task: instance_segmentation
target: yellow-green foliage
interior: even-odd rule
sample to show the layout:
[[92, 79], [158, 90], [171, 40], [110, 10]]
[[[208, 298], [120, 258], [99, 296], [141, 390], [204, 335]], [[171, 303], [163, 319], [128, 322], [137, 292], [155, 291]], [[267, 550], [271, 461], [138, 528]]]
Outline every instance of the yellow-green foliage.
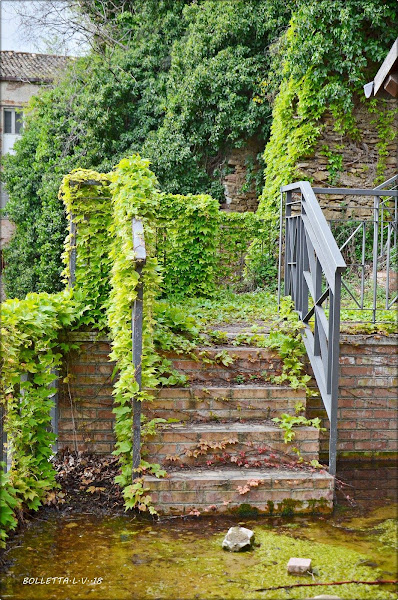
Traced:
[[80, 307], [68, 291], [57, 294], [28, 294], [24, 300], [9, 299], [1, 305], [1, 378], [0, 401], [4, 409], [4, 429], [7, 434], [7, 451], [12, 460], [10, 473], [1, 477], [1, 488], [0, 544], [6, 538], [5, 530], [16, 525], [13, 514], [16, 509], [25, 506], [30, 509], [37, 510], [46, 492], [55, 485], [55, 472], [49, 460], [52, 453], [51, 445], [56, 439], [50, 428], [51, 419], [50, 411], [54, 404], [52, 397], [55, 390], [50, 386], [57, 377], [56, 370], [62, 364], [62, 351], [70, 349], [59, 337], [63, 329], [71, 326], [80, 317]]
[[[75, 288], [75, 295], [86, 308], [80, 320], [79, 325], [94, 325], [100, 329], [106, 327], [105, 309], [109, 294], [109, 275], [111, 264], [111, 259], [109, 255], [110, 235], [109, 229], [112, 217], [111, 204], [111, 197], [109, 189], [109, 176], [90, 170], [76, 169], [63, 178], [58, 197], [63, 200], [68, 218], [72, 218], [76, 226], [76, 234], [75, 247], [76, 251]], [[70, 257], [72, 250], [71, 242], [73, 242], [71, 228], [66, 238], [62, 257], [64, 265], [63, 277], [66, 285], [70, 277]]]

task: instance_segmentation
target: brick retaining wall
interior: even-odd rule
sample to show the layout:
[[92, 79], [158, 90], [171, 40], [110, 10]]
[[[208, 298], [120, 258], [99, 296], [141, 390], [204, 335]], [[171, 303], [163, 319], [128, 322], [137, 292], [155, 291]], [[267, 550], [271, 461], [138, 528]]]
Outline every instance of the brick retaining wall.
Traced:
[[[389, 457], [393, 458], [398, 451], [398, 441], [397, 430], [398, 422], [397, 377], [398, 355], [398, 336], [362, 335], [342, 335], [340, 347], [340, 375], [338, 421], [338, 454], [340, 458], [357, 458], [373, 456]], [[328, 420], [320, 398], [307, 400], [307, 415], [310, 419], [317, 415], [322, 419], [324, 427], [328, 428]], [[321, 456], [327, 454], [328, 446], [328, 433], [323, 433], [321, 445]]]
[[[398, 336], [343, 336], [341, 342], [341, 371], [339, 405], [339, 433], [338, 450], [340, 458], [359, 458], [372, 456], [388, 458], [395, 458], [398, 451], [397, 428], [398, 423], [397, 390]], [[80, 351], [70, 353], [65, 370], [70, 376], [69, 384], [60, 383], [59, 394], [59, 446], [103, 453], [111, 452], [113, 447], [112, 383], [111, 378], [114, 365], [107, 360], [110, 348], [106, 338], [97, 339], [95, 334], [73, 334], [73, 338], [81, 342]], [[328, 427], [328, 420], [320, 399], [312, 398], [307, 403], [307, 417], [321, 416], [324, 426]], [[321, 451], [324, 456], [328, 451], [328, 433], [322, 435]]]

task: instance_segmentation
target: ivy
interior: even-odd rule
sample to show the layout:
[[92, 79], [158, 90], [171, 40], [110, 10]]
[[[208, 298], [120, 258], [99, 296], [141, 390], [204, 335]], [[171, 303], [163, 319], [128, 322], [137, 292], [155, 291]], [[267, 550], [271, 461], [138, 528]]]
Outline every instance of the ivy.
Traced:
[[[359, 134], [353, 112], [357, 94], [363, 96], [362, 86], [374, 75], [376, 65], [382, 62], [396, 36], [397, 16], [395, 2], [391, 0], [381, 3], [376, 0], [312, 0], [298, 3], [293, 11], [289, 27], [274, 46], [274, 57], [271, 72], [261, 88], [259, 100], [276, 94], [272, 117], [271, 136], [264, 153], [265, 171], [265, 182], [263, 192], [260, 198], [259, 213], [268, 223], [273, 232], [273, 241], [268, 249], [276, 263], [278, 207], [281, 186], [301, 178], [297, 163], [312, 154], [323, 128], [322, 117], [326, 110], [330, 110], [334, 118], [336, 131], [357, 140]], [[333, 179], [341, 169], [340, 158], [332, 156], [331, 173]], [[385, 140], [379, 143], [379, 156], [385, 155]], [[384, 168], [383, 160], [379, 160], [379, 176]], [[254, 264], [256, 257], [256, 243], [252, 251]], [[381, 139], [386, 140], [388, 136], [383, 130]]]
[[[61, 340], [62, 331], [72, 325], [79, 316], [79, 306], [68, 291], [55, 295], [42, 294], [28, 294], [25, 300], [8, 300], [3, 303], [1, 309], [1, 380], [0, 399], [5, 411], [4, 429], [7, 434], [7, 451], [12, 460], [10, 472], [6, 475], [2, 475], [4, 512], [1, 523], [4, 527], [15, 527], [15, 522], [11, 514], [17, 508], [24, 506], [32, 510], [37, 510], [46, 492], [55, 486], [55, 473], [50, 461], [55, 436], [50, 430], [51, 419], [50, 411], [54, 403], [52, 399], [54, 391], [51, 385], [57, 378], [56, 370], [61, 366], [63, 351], [70, 347]], [[4, 530], [1, 534], [1, 540], [5, 538]]]
[[[156, 359], [153, 343], [153, 305], [160, 286], [160, 280], [155, 253], [155, 230], [152, 223], [157, 211], [159, 197], [156, 187], [156, 178], [149, 168], [149, 161], [134, 156], [122, 160], [110, 176], [111, 182], [113, 218], [110, 228], [111, 241], [110, 256], [112, 261], [111, 288], [107, 313], [112, 343], [110, 359], [116, 361], [118, 372], [118, 378], [114, 385], [114, 402], [116, 446], [114, 453], [120, 457], [121, 473], [116, 480], [123, 488], [127, 507], [139, 506], [143, 510], [147, 508], [154, 513], [150, 500], [143, 492], [141, 479], [132, 483], [132, 400], [147, 401], [152, 398], [147, 390], [156, 386], [158, 382], [155, 373]], [[144, 289], [143, 349], [141, 365], [143, 390], [139, 390], [132, 358], [131, 312], [139, 281], [139, 276], [134, 266], [134, 255], [132, 229], [132, 221], [134, 217], [140, 217], [144, 224], [147, 259], [142, 274]], [[145, 466], [141, 465], [140, 469], [152, 472], [159, 476], [164, 474], [158, 465], [149, 465]]]
[[157, 235], [157, 246], [156, 250], [159, 262], [163, 269], [163, 288], [165, 294], [173, 293], [193, 296], [197, 295], [208, 296], [214, 292], [215, 286], [217, 263], [216, 247], [219, 227], [219, 203], [208, 195], [190, 195], [186, 196], [167, 194], [161, 194], [159, 198], [159, 213], [156, 219]]
[[[64, 267], [63, 274], [64, 283], [68, 284], [71, 276], [70, 269], [70, 261], [72, 249], [76, 254], [75, 283], [75, 296], [79, 298], [80, 303], [86, 307], [79, 321], [79, 327], [94, 326], [99, 329], [105, 328], [107, 324], [105, 312], [110, 290], [109, 278], [111, 265], [111, 258], [108, 251], [110, 240], [109, 230], [112, 218], [111, 199], [109, 188], [110, 181], [107, 175], [97, 173], [93, 171], [76, 169], [64, 177], [59, 193], [59, 198], [63, 201], [69, 220], [69, 232], [65, 240], [63, 257]], [[70, 218], [76, 227], [76, 235], [72, 235]]]
[[396, 129], [394, 126], [394, 121], [398, 112], [397, 106], [393, 105], [389, 102], [381, 100], [371, 99], [369, 111], [375, 115], [375, 119], [371, 120], [371, 124], [376, 126], [379, 140], [376, 145], [378, 156], [376, 171], [375, 185], [382, 183], [384, 180], [384, 175], [386, 167], [386, 160], [389, 154], [388, 147], [394, 140], [397, 134]]
[[[15, 154], [4, 157], [4, 178], [10, 198], [6, 211], [16, 226], [16, 235], [5, 252], [6, 265], [4, 279], [8, 297], [22, 297], [30, 291], [56, 292], [62, 289], [61, 273], [63, 268], [61, 257], [64, 239], [64, 206], [57, 193], [64, 174], [76, 168], [108, 172], [125, 156], [138, 152], [150, 159], [163, 191], [175, 194], [210, 195], [217, 200], [224, 200], [222, 178], [226, 171], [226, 159], [232, 148], [243, 146], [247, 138], [257, 136], [262, 144], [268, 139], [271, 111], [269, 102], [256, 103], [251, 100], [259, 95], [264, 74], [269, 68], [268, 45], [288, 24], [292, 2], [279, 3], [274, 0], [161, 0], [134, 0], [117, 7], [116, 13], [106, 11], [112, 31], [118, 30], [126, 48], [99, 47], [87, 56], [72, 61], [69, 70], [53, 89], [43, 88], [25, 113], [22, 139], [15, 144]], [[90, 3], [81, 3], [81, 10], [90, 12]]]

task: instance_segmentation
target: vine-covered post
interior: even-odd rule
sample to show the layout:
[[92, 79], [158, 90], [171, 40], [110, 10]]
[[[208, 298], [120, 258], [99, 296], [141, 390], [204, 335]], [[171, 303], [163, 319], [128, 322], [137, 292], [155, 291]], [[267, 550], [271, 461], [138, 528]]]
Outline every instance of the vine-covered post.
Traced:
[[74, 216], [71, 212], [69, 219], [70, 219], [70, 233], [71, 237], [70, 241], [71, 249], [69, 257], [69, 287], [72, 288], [74, 287], [76, 276], [76, 239], [77, 233], [76, 228], [76, 224], [74, 220]]
[[[139, 278], [137, 286], [137, 295], [134, 301], [132, 313], [132, 337], [133, 363], [135, 376], [135, 380], [138, 385], [138, 392], [141, 392], [142, 382], [142, 341], [143, 319], [143, 287], [142, 272], [146, 262], [146, 254], [143, 225], [141, 220], [134, 218], [132, 223], [133, 245], [135, 256], [135, 268]], [[133, 440], [132, 463], [132, 480], [136, 479], [139, 475], [138, 470], [141, 460], [141, 400], [135, 396], [133, 399]]]

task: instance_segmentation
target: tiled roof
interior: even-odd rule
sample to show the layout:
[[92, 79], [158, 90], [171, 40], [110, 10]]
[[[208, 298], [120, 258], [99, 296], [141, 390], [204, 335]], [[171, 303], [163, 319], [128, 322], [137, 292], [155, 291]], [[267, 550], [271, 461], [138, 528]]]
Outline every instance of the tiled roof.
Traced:
[[50, 82], [66, 65], [71, 58], [57, 55], [38, 54], [25, 52], [7, 51], [0, 51], [0, 80], [31, 82]]

